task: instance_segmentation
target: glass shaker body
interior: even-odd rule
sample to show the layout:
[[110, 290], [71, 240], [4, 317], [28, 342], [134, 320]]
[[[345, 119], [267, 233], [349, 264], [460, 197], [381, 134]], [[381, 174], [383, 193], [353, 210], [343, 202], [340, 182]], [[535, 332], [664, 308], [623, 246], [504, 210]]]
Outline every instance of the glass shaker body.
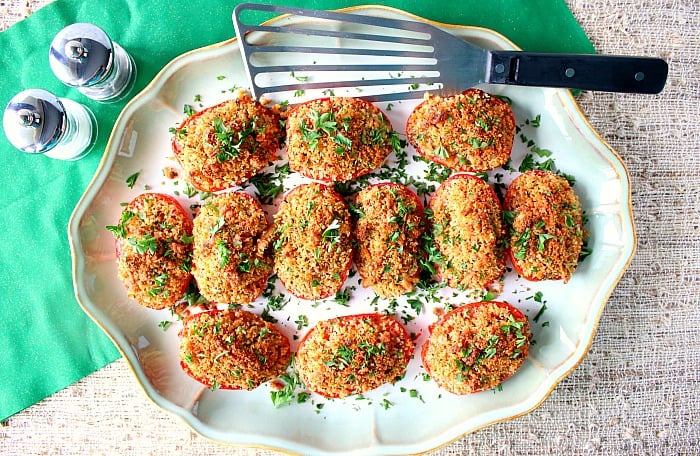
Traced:
[[66, 27], [59, 32], [52, 41], [49, 53], [49, 60], [50, 66], [55, 75], [66, 85], [77, 88], [80, 92], [90, 98], [100, 102], [115, 102], [123, 99], [128, 95], [133, 87], [136, 77], [136, 67], [132, 58], [118, 43], [112, 41], [104, 31], [95, 25], [87, 23], [76, 23]]
[[94, 145], [97, 137], [97, 123], [93, 113], [86, 107], [79, 103], [65, 98], [58, 98], [50, 92], [40, 89], [29, 89], [19, 93], [8, 103], [3, 116], [3, 128], [9, 141], [20, 151], [29, 154], [43, 154], [51, 158], [66, 160], [77, 160], [88, 154]]

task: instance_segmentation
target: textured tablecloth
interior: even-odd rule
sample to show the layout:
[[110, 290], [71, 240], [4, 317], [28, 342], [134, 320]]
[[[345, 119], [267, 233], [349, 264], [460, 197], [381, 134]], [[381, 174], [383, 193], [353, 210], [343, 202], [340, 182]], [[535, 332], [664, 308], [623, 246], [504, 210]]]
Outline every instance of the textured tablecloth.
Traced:
[[[528, 415], [475, 432], [432, 454], [436, 455], [495, 454], [700, 454], [700, 158], [700, 8], [697, 0], [567, 0], [570, 7], [600, 53], [654, 55], [666, 59], [670, 65], [669, 81], [663, 93], [654, 97], [603, 93], [585, 93], [577, 99], [593, 126], [624, 160], [631, 176], [633, 209], [638, 238], [638, 253], [607, 304], [588, 355], [570, 376], [562, 381], [540, 407]], [[183, 423], [149, 403], [124, 361], [120, 360], [0, 424], [0, 454], [24, 455], [43, 454], [169, 454], [228, 455], [277, 454], [270, 451], [221, 446], [198, 436]], [[48, 1], [0, 0], [0, 30], [23, 18]]]

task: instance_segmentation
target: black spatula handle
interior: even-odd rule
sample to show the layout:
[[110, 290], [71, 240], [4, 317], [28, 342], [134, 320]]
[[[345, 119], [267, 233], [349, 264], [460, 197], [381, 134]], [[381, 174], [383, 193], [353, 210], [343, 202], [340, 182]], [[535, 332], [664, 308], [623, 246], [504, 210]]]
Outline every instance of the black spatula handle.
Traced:
[[599, 91], [654, 94], [662, 91], [666, 81], [669, 66], [664, 60], [656, 58], [585, 54], [553, 54], [512, 51], [491, 51], [491, 60], [487, 75], [491, 78], [485, 82], [525, 86], [557, 87]]

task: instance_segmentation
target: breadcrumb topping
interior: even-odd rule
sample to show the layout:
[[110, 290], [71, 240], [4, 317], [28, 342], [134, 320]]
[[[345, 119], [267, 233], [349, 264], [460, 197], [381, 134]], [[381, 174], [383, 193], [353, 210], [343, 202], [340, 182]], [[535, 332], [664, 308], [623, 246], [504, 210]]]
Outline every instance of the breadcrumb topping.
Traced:
[[510, 225], [508, 241], [512, 260], [519, 273], [529, 280], [563, 280], [565, 284], [571, 277], [577, 266], [583, 243], [584, 234], [582, 209], [579, 199], [566, 179], [553, 172], [534, 170], [520, 175], [512, 183], [507, 191], [504, 204]]
[[296, 367], [305, 385], [323, 396], [340, 398], [369, 391], [387, 383], [397, 381], [404, 373], [407, 365], [413, 355], [414, 344], [401, 324], [389, 316], [377, 314], [358, 315], [339, 317], [319, 322], [307, 335], [301, 343], [296, 358]]
[[[117, 238], [118, 274], [133, 299], [154, 310], [187, 305], [183, 299], [193, 276], [205, 303], [199, 310], [229, 303], [229, 309], [184, 314], [179, 347], [182, 368], [188, 375], [213, 389], [252, 389], [285, 373], [291, 358], [290, 340], [273, 324], [239, 306], [252, 303], [262, 294], [273, 272], [290, 293], [303, 300], [325, 299], [339, 292], [345, 282], [354, 259], [363, 287], [370, 287], [379, 297], [394, 298], [414, 290], [423, 267], [453, 289], [482, 291], [503, 277], [507, 252], [518, 274], [529, 280], [569, 280], [576, 268], [585, 236], [581, 203], [566, 179], [549, 171], [525, 171], [507, 189], [503, 211], [496, 193], [486, 182], [473, 175], [457, 174], [444, 181], [434, 193], [425, 212], [420, 199], [407, 186], [393, 182], [371, 184], [360, 178], [356, 186], [369, 185], [354, 195], [349, 206], [333, 187], [351, 189], [355, 186], [339, 184], [362, 176], [381, 166], [392, 151], [400, 151], [398, 135], [380, 109], [362, 99], [335, 97], [313, 100], [280, 113], [280, 105], [269, 109], [242, 92], [239, 97], [193, 114], [174, 130], [172, 145], [184, 179], [202, 192], [218, 192], [242, 184], [276, 159], [286, 136], [288, 163], [266, 181], [250, 180], [269, 203], [283, 191], [290, 169], [323, 183], [300, 184], [283, 197], [271, 224], [257, 199], [243, 192], [233, 191], [207, 197], [193, 221], [173, 197], [155, 193], [141, 194], [124, 208], [118, 225], [107, 227]], [[447, 313], [438, 305], [433, 312], [440, 316], [421, 349], [423, 366], [440, 388], [458, 395], [493, 389], [515, 373], [527, 358], [532, 337], [528, 320], [518, 309], [504, 302], [488, 301], [467, 304]], [[302, 385], [325, 397], [340, 398], [366, 392], [402, 378], [416, 346], [402, 324], [387, 314], [360, 314], [333, 318], [317, 323], [300, 342], [295, 363]], [[458, 172], [483, 172], [508, 163], [516, 127], [509, 103], [473, 87], [459, 95], [444, 97], [427, 95], [408, 117], [406, 136], [419, 155]], [[406, 155], [398, 163], [402, 179], [391, 173], [374, 176], [415, 184], [420, 194], [427, 194], [435, 188], [405, 173]], [[178, 178], [178, 169], [166, 165], [161, 172], [166, 179]], [[425, 181], [438, 183], [447, 175], [435, 177], [433, 163]], [[309, 324], [306, 315], [299, 315], [298, 329]]]
[[322, 184], [314, 183], [299, 186], [286, 195], [274, 217], [274, 270], [287, 290], [299, 298], [309, 300], [326, 298], [336, 293], [345, 281], [352, 261], [351, 227], [349, 211], [343, 199], [332, 188]]
[[419, 279], [420, 261], [424, 256], [421, 245], [426, 223], [421, 202], [413, 192], [403, 185], [395, 183], [381, 183], [366, 187], [355, 196], [352, 208], [354, 223], [354, 233], [357, 244], [355, 255], [355, 265], [362, 279], [362, 285], [373, 289], [380, 297], [394, 297], [412, 291]]
[[257, 315], [240, 309], [203, 312], [186, 317], [183, 321], [183, 327], [180, 332], [180, 358], [183, 369], [192, 377], [213, 389], [238, 389], [251, 390], [265, 382], [274, 379], [284, 372], [291, 356], [289, 340], [271, 323], [265, 321]]
[[453, 393], [462, 395], [482, 391], [495, 387], [514, 374], [521, 366], [528, 355], [531, 336], [529, 322], [523, 314], [510, 305], [500, 302], [480, 302], [465, 305], [448, 313], [433, 326], [429, 337], [423, 347], [422, 357], [424, 365], [435, 382], [442, 388]]
[[502, 220], [500, 204], [494, 190], [481, 179], [470, 175], [460, 174], [451, 177], [440, 186], [428, 204], [432, 212], [432, 237], [442, 257], [435, 265], [438, 275], [451, 287], [459, 289], [480, 289], [486, 287], [498, 279], [505, 271], [504, 247], [505, 231]]
[[448, 97], [430, 96], [413, 110], [407, 121], [407, 134], [409, 142], [416, 148], [417, 152], [426, 158], [455, 170], [471, 172], [491, 170], [506, 163], [510, 157], [515, 131], [515, 120], [509, 104], [479, 89], [472, 88], [458, 95]]
[[288, 114], [286, 126], [287, 132], [287, 149], [290, 168], [308, 177], [328, 182], [347, 181], [368, 173], [382, 164], [386, 158], [398, 145], [398, 138], [390, 123], [377, 107], [361, 99], [341, 97], [332, 97], [312, 101], [297, 106]]
[[173, 141], [173, 147], [176, 157], [184, 171], [184, 178], [200, 191], [213, 192], [239, 185], [277, 159], [277, 152], [284, 134], [281, 128], [279, 115], [255, 101], [246, 94], [242, 94], [240, 97], [203, 110], [186, 119], [176, 131]]
[[265, 235], [269, 225], [265, 214], [259, 203], [251, 196], [243, 192], [232, 192], [209, 197], [194, 220], [194, 250], [192, 271], [202, 295], [209, 300], [221, 303], [234, 303], [241, 304], [253, 302], [263, 291], [272, 269], [273, 261], [267, 247]]
[[109, 227], [117, 239], [117, 256], [118, 276], [127, 288], [128, 296], [144, 306], [155, 309], [163, 309], [174, 305], [184, 294], [191, 279], [190, 269], [191, 241], [192, 223], [184, 209], [171, 196], [154, 193], [146, 193], [138, 196], [125, 207], [117, 225]]

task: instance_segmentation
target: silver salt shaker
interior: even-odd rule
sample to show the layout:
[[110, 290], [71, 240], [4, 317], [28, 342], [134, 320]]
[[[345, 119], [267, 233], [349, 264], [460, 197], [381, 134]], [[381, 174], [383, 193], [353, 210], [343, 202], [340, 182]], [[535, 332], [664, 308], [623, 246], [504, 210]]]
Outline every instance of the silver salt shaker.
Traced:
[[66, 85], [77, 88], [80, 92], [90, 98], [100, 102], [116, 102], [127, 96], [132, 88], [136, 77], [136, 67], [132, 58], [120, 45], [112, 41], [104, 31], [95, 25], [87, 23], [76, 23], [66, 27], [59, 32], [52, 41], [49, 53], [49, 60], [50, 66], [55, 75]]
[[19, 93], [9, 101], [3, 116], [3, 127], [8, 140], [20, 151], [30, 154], [43, 154], [52, 158], [64, 160], [77, 160], [88, 154], [95, 142], [97, 135], [97, 124], [94, 115], [88, 108], [77, 102], [64, 98], [59, 98], [50, 92], [40, 89], [29, 89]]

